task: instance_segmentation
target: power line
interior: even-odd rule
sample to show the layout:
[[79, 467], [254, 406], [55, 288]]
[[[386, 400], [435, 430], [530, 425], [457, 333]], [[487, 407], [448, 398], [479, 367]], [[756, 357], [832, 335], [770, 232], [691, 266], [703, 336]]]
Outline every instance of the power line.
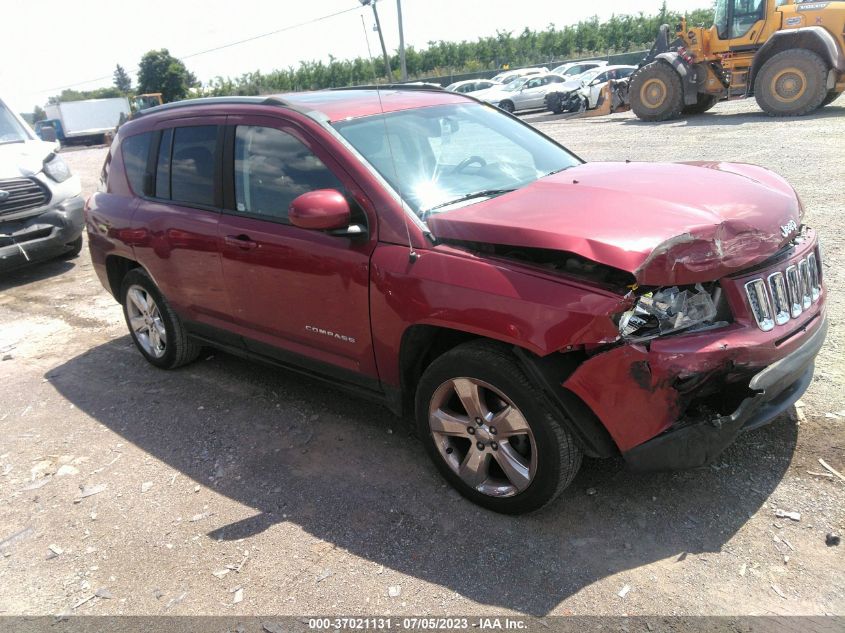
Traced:
[[[183, 56], [179, 59], [184, 60], [235, 46], [278, 34], [298, 28], [323, 21], [337, 16], [355, 11], [359, 11], [362, 7], [352, 7], [303, 22], [247, 38]], [[30, 93], [35, 94], [62, 90], [109, 79], [113, 77], [113, 73], [96, 78], [56, 87], [48, 88]], [[139, 68], [127, 72], [137, 75]]]

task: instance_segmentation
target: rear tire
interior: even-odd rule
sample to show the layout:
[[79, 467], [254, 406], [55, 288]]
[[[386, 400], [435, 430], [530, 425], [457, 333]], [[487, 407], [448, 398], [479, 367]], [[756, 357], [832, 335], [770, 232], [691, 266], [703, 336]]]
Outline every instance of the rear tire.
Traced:
[[121, 284], [120, 298], [126, 322], [135, 345], [149, 363], [161, 369], [173, 369], [194, 361], [201, 351], [201, 346], [189, 338], [181, 320], [171, 307], [166, 299], [149, 276], [143, 269], [135, 268], [127, 273]]
[[767, 60], [756, 76], [754, 84], [755, 97], [761, 109], [771, 116], [801, 116], [809, 113], [821, 106], [828, 94], [826, 84], [827, 67], [822, 59], [814, 52], [804, 49], [792, 49], [777, 54]]
[[506, 346], [490, 341], [474, 341], [459, 346], [439, 357], [426, 369], [418, 385], [416, 396], [416, 419], [418, 435], [444, 478], [466, 498], [493, 511], [509, 514], [518, 514], [534, 511], [553, 501], [570, 483], [578, 471], [582, 460], [582, 453], [564, 427], [560, 413], [548, 404], [542, 392], [527, 377], [510, 350]]
[[720, 101], [721, 97], [720, 95], [713, 95], [705, 93], [698, 93], [698, 102], [692, 105], [688, 105], [683, 108], [682, 113], [686, 115], [691, 115], [702, 114], [708, 111]]
[[81, 234], [80, 236], [73, 241], [67, 244], [69, 250], [64, 253], [60, 256], [60, 259], [67, 260], [75, 258], [79, 255], [82, 249], [83, 245], [83, 238]]
[[683, 90], [680, 75], [668, 64], [661, 61], [655, 61], [644, 66], [634, 73], [631, 79], [629, 92], [632, 109], [638, 118], [645, 121], [655, 122], [677, 118], [682, 112], [684, 106], [683, 101]]
[[830, 91], [822, 102], [819, 107], [824, 107], [832, 103], [840, 96], [841, 96], [842, 92]]
[[510, 101], [504, 101], [499, 104], [500, 108], [505, 111], [509, 113], [513, 113], [515, 110], [514, 104]]

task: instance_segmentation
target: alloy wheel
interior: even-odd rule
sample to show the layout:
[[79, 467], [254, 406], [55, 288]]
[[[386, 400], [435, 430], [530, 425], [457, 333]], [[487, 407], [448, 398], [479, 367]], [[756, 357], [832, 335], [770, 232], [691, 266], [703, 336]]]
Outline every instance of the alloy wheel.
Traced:
[[429, 427], [439, 453], [448, 466], [472, 489], [492, 497], [510, 497], [527, 490], [537, 470], [537, 451], [533, 432], [520, 410], [500, 391], [488, 383], [469, 377], [457, 377], [442, 383], [433, 394], [429, 407]]
[[142, 348], [151, 356], [155, 358], [162, 358], [166, 352], [167, 338], [166, 328], [162, 320], [160, 310], [152, 296], [142, 287], [138, 285], [131, 285], [128, 290], [125, 299], [127, 314], [131, 329]]

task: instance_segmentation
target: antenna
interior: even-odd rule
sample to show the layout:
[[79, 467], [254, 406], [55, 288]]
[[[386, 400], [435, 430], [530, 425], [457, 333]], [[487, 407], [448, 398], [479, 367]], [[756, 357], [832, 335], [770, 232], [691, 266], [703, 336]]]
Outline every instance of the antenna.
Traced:
[[394, 173], [394, 180], [399, 198], [402, 211], [402, 215], [407, 237], [409, 250], [409, 262], [413, 264], [419, 259], [419, 254], [414, 250], [409, 230], [407, 213], [410, 211], [406, 208], [401, 188], [398, 171], [393, 151], [389, 133], [387, 118], [385, 113], [381, 96], [378, 78], [376, 73], [368, 36], [366, 25], [363, 15], [361, 15], [362, 24], [369, 58], [373, 72], [374, 82], [384, 129], [385, 137]]

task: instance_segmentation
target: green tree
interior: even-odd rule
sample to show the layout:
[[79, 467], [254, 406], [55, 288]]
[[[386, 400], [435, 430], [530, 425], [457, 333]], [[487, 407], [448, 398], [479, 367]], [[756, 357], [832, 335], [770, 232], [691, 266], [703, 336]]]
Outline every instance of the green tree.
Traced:
[[39, 121], [46, 120], [47, 116], [45, 110], [41, 107], [35, 104], [32, 115], [33, 122], [37, 122]]
[[125, 69], [119, 64], [117, 64], [113, 75], [113, 83], [118, 90], [125, 94], [131, 90], [131, 79]]
[[197, 81], [195, 76], [189, 72], [182, 61], [172, 56], [167, 49], [148, 51], [142, 58], [139, 67], [137, 89], [139, 93], [150, 93], [161, 92], [164, 102], [178, 101], [187, 97], [190, 89], [196, 85]]

